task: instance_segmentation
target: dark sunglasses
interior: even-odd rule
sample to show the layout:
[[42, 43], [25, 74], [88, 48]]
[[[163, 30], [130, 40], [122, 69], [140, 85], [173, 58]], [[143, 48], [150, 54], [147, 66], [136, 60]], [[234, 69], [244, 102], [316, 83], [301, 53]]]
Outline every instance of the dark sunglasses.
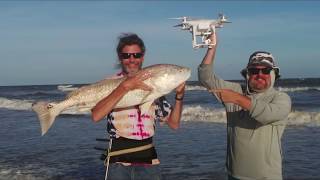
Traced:
[[270, 74], [270, 73], [272, 69], [273, 68], [260, 68], [262, 69], [258, 68], [248, 68], [248, 73], [251, 75], [255, 75], [260, 73], [261, 70], [262, 74], [266, 74], [264, 75]]
[[128, 59], [132, 56], [137, 59], [138, 58], [144, 57], [142, 56], [145, 54], [141, 53], [120, 53], [120, 58], [123, 59]]

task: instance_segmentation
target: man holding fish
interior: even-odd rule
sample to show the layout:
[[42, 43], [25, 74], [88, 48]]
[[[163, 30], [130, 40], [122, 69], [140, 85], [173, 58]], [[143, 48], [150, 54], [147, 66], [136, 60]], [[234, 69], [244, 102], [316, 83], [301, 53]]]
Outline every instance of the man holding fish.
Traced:
[[[185, 85], [185, 81], [176, 88], [175, 105], [171, 106], [163, 96], [154, 101], [139, 105], [121, 108], [115, 108], [115, 106], [120, 100], [126, 96], [129, 91], [134, 91], [138, 89], [148, 92], [158, 91], [153, 87], [144, 83], [153, 76], [152, 74], [145, 71], [141, 71], [145, 53], [145, 47], [143, 41], [135, 34], [125, 34], [119, 38], [117, 49], [118, 58], [122, 68], [122, 72], [118, 74], [114, 78], [127, 77], [109, 95], [101, 100], [92, 109], [92, 119], [96, 122], [106, 117], [107, 119], [107, 129], [111, 139], [105, 164], [107, 166], [106, 179], [125, 180], [136, 179], [157, 180], [161, 179], [161, 175], [156, 151], [153, 145], [153, 137], [155, 133], [155, 120], [165, 121], [173, 130], [179, 128], [180, 120], [182, 110]], [[164, 82], [170, 80], [163, 78]]]

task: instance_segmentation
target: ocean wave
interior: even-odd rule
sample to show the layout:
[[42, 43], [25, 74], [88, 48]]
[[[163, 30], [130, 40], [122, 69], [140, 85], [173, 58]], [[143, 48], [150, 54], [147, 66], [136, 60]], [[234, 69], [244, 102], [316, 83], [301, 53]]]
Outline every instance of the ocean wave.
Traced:
[[[202, 121], [220, 123], [226, 123], [226, 115], [225, 110], [221, 108], [219, 109], [215, 109], [207, 107], [203, 107], [199, 105], [195, 106], [185, 106], [182, 113], [182, 119], [185, 121]], [[292, 111], [289, 115], [287, 120], [287, 124], [289, 125], [293, 125], [297, 126], [301, 125], [316, 126], [320, 126], [320, 112], [314, 112], [296, 111]]]
[[[13, 99], [9, 99], [1, 97], [0, 98], [0, 108], [3, 108], [13, 110], [31, 110], [32, 104], [36, 101], [32, 100], [27, 100]], [[80, 110], [76, 107], [72, 107], [68, 108], [60, 114], [68, 114], [72, 115], [83, 114], [89, 114], [90, 112], [91, 111], [86, 111]]]
[[[304, 91], [315, 90], [320, 91], [320, 87], [313, 86], [297, 87], [283, 87], [279, 86], [274, 88], [276, 89], [283, 92], [289, 92]], [[61, 91], [66, 92], [72, 91], [78, 89], [78, 87], [74, 87], [73, 85], [59, 85], [58, 84], [57, 89]], [[203, 86], [199, 85], [186, 85], [186, 90], [188, 91], [192, 91], [197, 90], [204, 91], [208, 90]]]
[[202, 86], [196, 85], [186, 85], [186, 89], [187, 91], [200, 90], [206, 90], [206, 88]]
[[0, 180], [37, 180], [52, 179], [56, 179], [57, 175], [59, 175], [58, 169], [49, 167], [48, 166], [44, 166], [40, 163], [38, 164], [30, 163], [32, 164], [27, 164], [22, 167], [18, 167], [17, 165], [7, 164], [1, 164], [0, 175]]
[[315, 90], [320, 91], [320, 87], [276, 87], [277, 90], [285, 92], [289, 92], [304, 91]]
[[[284, 87], [278, 86], [280, 87], [275, 87], [275, 89], [283, 92], [291, 92], [304, 91], [308, 91], [313, 90], [320, 91], [320, 87], [311, 87], [313, 86], [307, 87]], [[197, 85], [186, 85], [186, 90], [188, 91], [199, 90], [206, 91], [207, 89], [205, 87]]]
[[73, 85], [59, 85], [58, 84], [57, 89], [64, 92], [72, 91], [78, 89], [77, 87], [73, 87]]
[[[58, 84], [57, 89], [64, 92], [72, 91], [78, 89], [78, 87], [74, 87], [73, 85], [59, 85]], [[187, 91], [198, 90], [206, 90], [206, 88], [202, 86], [198, 85], [186, 85], [186, 89]]]
[[[219, 108], [215, 109], [211, 107], [204, 107], [200, 105], [185, 105], [182, 114], [182, 121], [201, 121], [219, 123], [226, 123], [226, 114], [224, 108]], [[288, 121], [288, 125], [303, 125], [320, 126], [320, 112], [293, 111], [289, 114]], [[33, 101], [28, 100], [8, 99], [0, 97], [0, 108], [4, 108], [12, 110], [26, 110], [30, 111]], [[77, 107], [71, 107], [62, 112], [62, 114], [77, 115], [87, 115], [91, 113], [88, 108], [86, 112], [82, 110]]]
[[45, 178], [43, 177], [36, 177], [31, 174], [32, 173], [27, 174], [26, 172], [22, 172], [21, 170], [12, 169], [8, 168], [9, 169], [1, 169], [0, 172], [0, 180], [7, 180], [12, 179], [21, 180], [19, 179], [24, 180], [40, 180]]
[[55, 97], [63, 95], [64, 94], [60, 92], [55, 90], [46, 91], [40, 90], [41, 91], [18, 92], [11, 92], [1, 93], [1, 96], [12, 98], [25, 98], [30, 97], [28, 98], [40, 97], [44, 97], [46, 96], [51, 97]]
[[14, 110], [31, 110], [31, 108], [33, 101], [29, 100], [12, 99], [8, 99], [6, 98], [0, 97], [0, 108], [4, 108]]
[[320, 126], [320, 112], [310, 112], [298, 111], [294, 111], [290, 113], [288, 119], [288, 125], [304, 125], [306, 124], [312, 126]]
[[222, 123], [226, 123], [226, 114], [224, 110], [225, 109], [215, 109], [207, 107], [203, 107], [199, 105], [195, 105], [197, 106], [184, 106], [182, 113], [182, 120], [185, 121], [202, 121], [211, 122]]

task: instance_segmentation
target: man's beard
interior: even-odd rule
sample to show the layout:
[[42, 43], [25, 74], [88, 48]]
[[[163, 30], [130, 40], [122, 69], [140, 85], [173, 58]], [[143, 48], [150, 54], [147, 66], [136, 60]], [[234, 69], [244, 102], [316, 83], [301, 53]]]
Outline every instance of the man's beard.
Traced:
[[134, 68], [130, 68], [128, 67], [123, 65], [123, 69], [127, 75], [128, 74], [130, 76], [131, 76], [135, 74], [142, 68], [142, 64], [141, 63], [138, 67], [133, 69]]
[[257, 93], [262, 92], [263, 92], [267, 90], [268, 88], [269, 90], [270, 84], [267, 80], [266, 80], [265, 84], [263, 86], [259, 84], [257, 83], [259, 82], [253, 82], [255, 83], [249, 82], [249, 85], [250, 91], [259, 92]]

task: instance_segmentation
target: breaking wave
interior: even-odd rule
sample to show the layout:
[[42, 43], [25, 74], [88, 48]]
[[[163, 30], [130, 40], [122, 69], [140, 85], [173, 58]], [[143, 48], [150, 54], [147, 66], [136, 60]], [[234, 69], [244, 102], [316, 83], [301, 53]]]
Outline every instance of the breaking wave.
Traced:
[[285, 92], [289, 92], [304, 91], [315, 90], [320, 91], [320, 87], [276, 87], [277, 90]]
[[[0, 170], [0, 180], [32, 180], [61, 179], [59, 178], [54, 178], [56, 177], [60, 177], [58, 176], [59, 174], [58, 169], [52, 168], [45, 166], [41, 165], [41, 163], [37, 163], [35, 164], [29, 164], [22, 167], [17, 167], [17, 165], [3, 165], [2, 163], [2, 166]], [[36, 169], [37, 171], [34, 170]]]
[[[224, 109], [220, 108], [221, 109], [216, 109], [208, 107], [203, 107], [199, 105], [195, 106], [185, 106], [182, 113], [182, 117], [183, 121], [202, 121], [220, 123], [226, 123], [226, 114]], [[293, 125], [297, 126], [301, 125], [316, 126], [320, 126], [320, 112], [314, 112], [296, 111], [292, 111], [289, 115], [287, 122], [288, 125]]]
[[6, 98], [0, 97], [0, 108], [4, 108], [14, 110], [31, 110], [31, 108], [33, 101], [29, 100], [12, 99], [8, 99]]
[[[275, 89], [276, 89], [283, 92], [291, 92], [308, 91], [313, 90], [320, 91], [320, 87], [284, 87], [278, 86], [280, 87], [275, 87]], [[206, 91], [206, 88], [202, 86], [198, 85], [186, 85], [186, 90], [188, 91], [199, 90]]]
[[206, 90], [206, 88], [202, 86], [198, 85], [186, 85], [186, 89], [187, 91], [198, 90]]
[[[283, 87], [279, 86], [274, 88], [280, 91], [287, 92], [291, 92], [306, 91], [313, 90], [320, 91], [320, 87], [309, 86], [303, 87]], [[66, 92], [72, 91], [78, 89], [78, 87], [76, 87], [73, 85], [58, 85], [57, 88], [59, 91]], [[206, 91], [206, 88], [204, 86], [198, 85], [186, 85], [186, 90], [189, 91], [199, 90], [202, 91]]]
[[226, 114], [224, 110], [225, 109], [215, 109], [208, 107], [203, 107], [199, 105], [195, 105], [197, 106], [184, 106], [182, 114], [182, 120], [185, 121], [200, 121], [211, 122], [222, 123], [226, 123]]
[[25, 174], [27, 173], [20, 171], [22, 170], [18, 170], [7, 168], [9, 169], [1, 169], [0, 172], [0, 180], [7, 180], [12, 179], [21, 180], [19, 179], [24, 180], [40, 180], [45, 178], [43, 177], [36, 177], [30, 174]]
[[[0, 108], [3, 108], [13, 110], [26, 110], [31, 111], [32, 104], [36, 101], [32, 100], [27, 100], [13, 99], [9, 99], [1, 97], [0, 98]], [[75, 107], [72, 107], [67, 109], [61, 114], [69, 114], [73, 115], [80, 114], [87, 114], [90, 112], [84, 112], [79, 110]]]
[[78, 89], [78, 87], [73, 87], [73, 85], [59, 85], [58, 84], [57, 89], [61, 91], [66, 92], [72, 91]]
[[[182, 114], [182, 121], [199, 121], [219, 123], [226, 123], [226, 114], [224, 109], [222, 108], [205, 107], [200, 105], [185, 105]], [[316, 126], [320, 126], [320, 112], [293, 111], [289, 115], [288, 121], [288, 125], [303, 125]], [[0, 96], [0, 108], [3, 108], [13, 110], [24, 110], [31, 111], [31, 106], [34, 101], [29, 100], [9, 99], [4, 98]], [[87, 115], [91, 112], [87, 111], [84, 112], [74, 107], [67, 109], [61, 114], [80, 115]]]
[[[57, 88], [59, 91], [66, 92], [72, 91], [78, 89], [78, 87], [74, 87], [74, 85], [58, 85]], [[198, 90], [206, 90], [206, 88], [200, 85], [186, 85], [186, 89], [187, 91]]]

